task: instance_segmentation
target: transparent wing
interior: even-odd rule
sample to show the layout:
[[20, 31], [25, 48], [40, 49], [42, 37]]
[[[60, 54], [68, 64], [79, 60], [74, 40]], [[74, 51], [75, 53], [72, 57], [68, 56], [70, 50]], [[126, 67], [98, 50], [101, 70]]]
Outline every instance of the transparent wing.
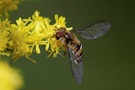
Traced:
[[82, 61], [77, 63], [76, 61], [77, 59], [75, 56], [74, 52], [70, 49], [68, 47], [68, 50], [70, 61], [71, 70], [74, 77], [78, 84], [79, 83], [80, 84], [82, 79], [83, 73], [83, 65], [82, 60], [79, 61]]
[[108, 31], [111, 26], [110, 22], [101, 20], [96, 22], [95, 22], [81, 28], [76, 30], [75, 32], [79, 34], [84, 38], [90, 40], [92, 40], [98, 38], [102, 36], [107, 32], [105, 31]]

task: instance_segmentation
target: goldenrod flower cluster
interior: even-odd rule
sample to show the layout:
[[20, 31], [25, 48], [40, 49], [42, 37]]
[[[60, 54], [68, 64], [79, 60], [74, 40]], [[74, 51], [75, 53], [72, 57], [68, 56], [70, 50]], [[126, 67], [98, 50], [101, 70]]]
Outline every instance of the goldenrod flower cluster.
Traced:
[[0, 61], [0, 90], [19, 90], [22, 86], [24, 82], [23, 79], [22, 75], [21, 75], [19, 70], [12, 67], [6, 62]]
[[8, 19], [4, 20], [0, 20], [0, 54], [3, 55], [12, 56], [12, 58], [16, 60], [17, 59], [22, 56], [24, 56], [29, 59], [32, 60], [29, 56], [30, 55], [34, 52], [32, 51], [36, 51], [37, 54], [40, 54], [40, 46], [45, 46], [45, 50], [51, 53], [49, 54], [51, 55], [52, 53], [54, 58], [55, 57], [60, 53], [60, 50], [65, 50], [66, 46], [55, 38], [55, 34], [58, 29], [58, 28], [62, 27], [66, 28], [66, 30], [72, 30], [72, 27], [68, 28], [67, 29], [66, 24], [65, 20], [66, 18], [62, 16], [58, 17], [57, 13], [54, 17], [56, 22], [54, 24], [50, 24], [51, 20], [50, 19], [46, 17], [40, 16], [38, 11], [34, 11], [36, 12], [30, 17], [26, 19], [18, 18], [20, 19], [16, 20], [16, 24], [11, 24], [9, 20]]
[[10, 11], [17, 10], [18, 6], [17, 6], [20, 2], [20, 0], [0, 0], [0, 17], [4, 16], [9, 17], [9, 15], [8, 11]]

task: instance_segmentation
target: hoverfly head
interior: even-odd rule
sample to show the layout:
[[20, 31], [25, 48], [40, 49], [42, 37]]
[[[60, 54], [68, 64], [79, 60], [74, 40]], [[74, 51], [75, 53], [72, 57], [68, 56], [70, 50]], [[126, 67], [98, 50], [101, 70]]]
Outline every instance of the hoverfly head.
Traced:
[[64, 27], [60, 27], [62, 28], [57, 29], [57, 31], [55, 35], [55, 36], [57, 40], [61, 37], [65, 35], [65, 33], [66, 29]]

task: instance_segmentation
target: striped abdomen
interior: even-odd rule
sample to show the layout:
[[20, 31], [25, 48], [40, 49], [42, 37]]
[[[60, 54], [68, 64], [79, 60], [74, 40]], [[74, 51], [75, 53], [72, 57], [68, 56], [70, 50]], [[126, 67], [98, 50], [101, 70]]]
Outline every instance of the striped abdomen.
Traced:
[[66, 30], [63, 28], [59, 30], [60, 31], [56, 33], [56, 39], [62, 42], [64, 43], [62, 44], [65, 44], [67, 48], [71, 50], [73, 54], [74, 55], [69, 58], [74, 58], [76, 62], [77, 63], [81, 62], [82, 58], [82, 45], [78, 39], [75, 35], [76, 34], [74, 34], [71, 32], [63, 32]]
[[82, 45], [78, 38], [75, 36], [76, 35], [72, 33], [72, 35], [75, 37], [70, 40], [72, 41], [68, 43], [67, 46], [70, 50], [71, 48], [73, 55], [74, 53], [76, 63], [77, 63], [81, 62], [82, 58]]

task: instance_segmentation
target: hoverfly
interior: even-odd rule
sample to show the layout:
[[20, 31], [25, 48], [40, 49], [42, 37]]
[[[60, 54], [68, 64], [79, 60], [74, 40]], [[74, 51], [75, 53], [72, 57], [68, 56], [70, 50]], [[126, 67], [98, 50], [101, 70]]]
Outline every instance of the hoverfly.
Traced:
[[[70, 64], [72, 72], [72, 73], [74, 77], [77, 82], [78, 83], [80, 84], [82, 79], [83, 73], [83, 69], [82, 56], [83, 58], [82, 54], [83, 50], [82, 52], [82, 45], [81, 43], [74, 33], [70, 31], [67, 31], [66, 28], [61, 27], [61, 28], [58, 29], [55, 35], [56, 39], [61, 41], [66, 47], [68, 50], [68, 52], [70, 60]], [[110, 22], [101, 20], [99, 21], [97, 21], [87, 25], [88, 26], [85, 26], [76, 30], [75, 33], [79, 34], [84, 38], [89, 40], [93, 40], [102, 36], [108, 31], [111, 26]]]

